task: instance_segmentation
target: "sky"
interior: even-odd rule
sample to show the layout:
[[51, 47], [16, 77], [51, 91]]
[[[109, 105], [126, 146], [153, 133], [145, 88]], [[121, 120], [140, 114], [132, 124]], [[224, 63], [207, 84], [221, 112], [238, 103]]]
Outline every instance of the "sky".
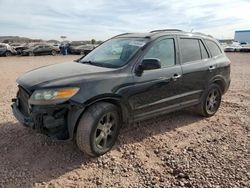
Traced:
[[218, 39], [233, 38], [235, 30], [250, 30], [250, 0], [183, 0], [181, 1], [167, 0], [76, 0], [0, 0], [0, 36], [23, 36], [33, 38], [41, 38], [46, 40], [53, 39], [60, 39], [60, 36], [67, 36], [67, 40], [88, 40], [93, 38], [97, 40], [104, 40], [121, 33], [130, 32], [146, 32], [157, 29], [162, 29], [173, 28], [187, 31], [200, 32], [212, 35]]

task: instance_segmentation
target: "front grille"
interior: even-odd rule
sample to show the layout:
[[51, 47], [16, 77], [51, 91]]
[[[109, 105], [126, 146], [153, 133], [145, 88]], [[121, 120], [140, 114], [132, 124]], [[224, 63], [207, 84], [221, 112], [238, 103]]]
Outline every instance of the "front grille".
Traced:
[[18, 107], [21, 112], [26, 116], [29, 116], [29, 107], [28, 102], [29, 96], [28, 92], [26, 92], [23, 88], [19, 86], [19, 90], [17, 96], [19, 102]]

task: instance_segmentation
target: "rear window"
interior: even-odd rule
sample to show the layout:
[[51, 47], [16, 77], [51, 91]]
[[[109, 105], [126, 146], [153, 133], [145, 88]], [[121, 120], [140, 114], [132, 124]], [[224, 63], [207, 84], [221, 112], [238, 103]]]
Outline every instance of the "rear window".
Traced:
[[205, 40], [210, 52], [211, 52], [212, 57], [213, 56], [217, 56], [221, 54], [222, 52], [219, 46], [214, 42], [210, 40]]
[[182, 38], [180, 40], [180, 45], [181, 55], [182, 63], [186, 63], [195, 61], [208, 58], [209, 56], [207, 51], [204, 45], [200, 39]]
[[209, 58], [208, 52], [207, 51], [202, 41], [200, 39], [199, 41], [200, 47], [202, 59], [206, 59]]

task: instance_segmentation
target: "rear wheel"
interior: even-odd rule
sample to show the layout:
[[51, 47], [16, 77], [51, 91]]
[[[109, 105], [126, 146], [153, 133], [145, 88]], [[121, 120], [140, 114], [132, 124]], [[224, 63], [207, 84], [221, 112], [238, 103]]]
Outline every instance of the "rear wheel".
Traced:
[[198, 111], [202, 116], [207, 117], [213, 116], [217, 111], [219, 107], [221, 102], [222, 92], [220, 86], [216, 84], [211, 84], [208, 88], [204, 95], [203, 94], [202, 100], [198, 107]]
[[12, 56], [12, 53], [8, 51], [5, 53], [6, 58], [7, 57]]
[[54, 57], [57, 53], [55, 50], [52, 50], [51, 53]]
[[84, 113], [79, 122], [76, 135], [76, 142], [80, 150], [88, 154], [89, 155], [94, 157], [102, 155], [109, 151], [115, 143], [119, 133], [120, 127], [120, 117], [118, 112], [118, 108], [113, 104], [104, 102], [100, 102], [93, 105], [88, 108]]

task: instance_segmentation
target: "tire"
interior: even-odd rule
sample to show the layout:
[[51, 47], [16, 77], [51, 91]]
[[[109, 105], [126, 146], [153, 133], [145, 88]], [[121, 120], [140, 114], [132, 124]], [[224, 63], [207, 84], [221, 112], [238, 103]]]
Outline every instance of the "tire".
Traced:
[[205, 117], [210, 117], [214, 115], [216, 113], [220, 106], [222, 95], [222, 91], [219, 85], [217, 84], [211, 84], [207, 89], [203, 95], [201, 101], [201, 102], [198, 106], [197, 110], [199, 114]]
[[92, 157], [96, 157], [102, 155], [111, 150], [117, 139], [121, 125], [121, 120], [118, 109], [115, 105], [105, 102], [100, 102], [91, 106], [85, 111], [80, 120], [77, 128], [76, 137], [76, 143], [80, 150]]
[[52, 50], [51, 53], [51, 55], [55, 56], [57, 53], [55, 50]]
[[17, 54], [19, 55], [22, 54], [22, 50], [17, 50]]
[[5, 53], [6, 58], [7, 57], [13, 56], [12, 55], [12, 53], [8, 51]]
[[29, 52], [28, 55], [30, 56], [34, 56], [34, 53], [33, 52]]

